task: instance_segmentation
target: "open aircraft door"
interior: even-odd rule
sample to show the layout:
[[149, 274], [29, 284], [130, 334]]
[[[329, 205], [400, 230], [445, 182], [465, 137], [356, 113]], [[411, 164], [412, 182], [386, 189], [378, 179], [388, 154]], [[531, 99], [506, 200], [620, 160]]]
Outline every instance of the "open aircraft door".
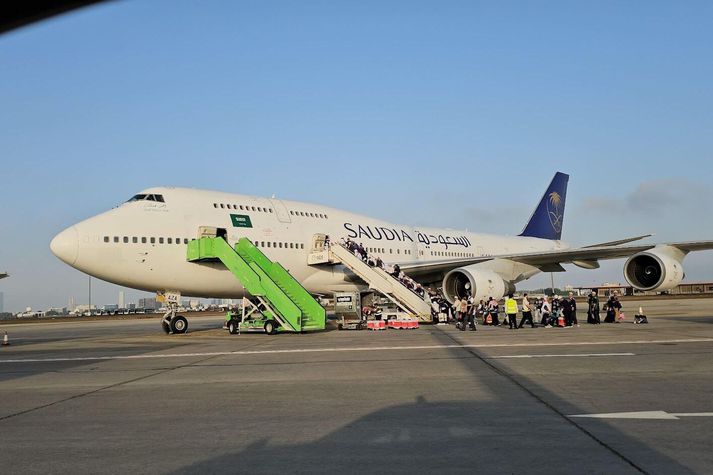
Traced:
[[284, 204], [281, 200], [272, 198], [270, 201], [275, 211], [277, 217], [280, 222], [285, 223], [291, 223], [291, 220], [289, 212]]

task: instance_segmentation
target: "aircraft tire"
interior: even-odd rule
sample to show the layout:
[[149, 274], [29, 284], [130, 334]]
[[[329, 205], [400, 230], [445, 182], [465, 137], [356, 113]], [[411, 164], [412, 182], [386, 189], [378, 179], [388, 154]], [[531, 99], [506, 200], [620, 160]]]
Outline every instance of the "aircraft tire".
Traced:
[[162, 328], [165, 333], [168, 334], [171, 332], [171, 328], [169, 324], [164, 320], [162, 320], [161, 323]]
[[275, 326], [274, 321], [270, 320], [265, 323], [264, 328], [266, 334], [269, 335], [273, 335], [275, 332]]
[[238, 323], [234, 320], [232, 320], [228, 322], [228, 330], [230, 334], [237, 334], [238, 332]]
[[188, 323], [186, 318], [182, 316], [178, 315], [171, 320], [171, 329], [174, 334], [183, 334], [187, 332], [188, 328]]

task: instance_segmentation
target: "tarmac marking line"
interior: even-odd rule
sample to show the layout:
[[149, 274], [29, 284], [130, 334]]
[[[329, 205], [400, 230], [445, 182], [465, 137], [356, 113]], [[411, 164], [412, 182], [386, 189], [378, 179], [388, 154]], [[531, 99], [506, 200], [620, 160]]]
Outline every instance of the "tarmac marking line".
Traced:
[[589, 353], [585, 354], [542, 354], [520, 355], [502, 355], [496, 356], [484, 357], [484, 359], [516, 359], [539, 358], [562, 357], [596, 357], [619, 356], [636, 356], [636, 353]]
[[476, 349], [510, 347], [533, 347], [566, 346], [637, 344], [688, 343], [713, 342], [711, 338], [703, 339], [652, 340], [642, 341], [594, 342], [529, 343], [513, 344], [451, 344], [433, 345], [399, 346], [358, 347], [350, 348], [340, 347], [261, 350], [244, 350], [189, 353], [165, 353], [132, 355], [96, 356], [45, 358], [8, 359], [0, 359], [0, 363], [44, 363], [82, 361], [95, 361], [145, 359], [226, 356], [277, 354], [315, 353], [346, 352], [394, 351], [453, 349]]

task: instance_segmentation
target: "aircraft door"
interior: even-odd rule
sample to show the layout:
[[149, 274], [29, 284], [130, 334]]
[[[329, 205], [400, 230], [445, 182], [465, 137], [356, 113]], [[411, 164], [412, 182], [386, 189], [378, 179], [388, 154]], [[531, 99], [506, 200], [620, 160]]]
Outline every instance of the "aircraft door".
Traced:
[[278, 221], [284, 223], [291, 223], [291, 220], [289, 212], [284, 204], [281, 200], [277, 199], [269, 199], [275, 211]]

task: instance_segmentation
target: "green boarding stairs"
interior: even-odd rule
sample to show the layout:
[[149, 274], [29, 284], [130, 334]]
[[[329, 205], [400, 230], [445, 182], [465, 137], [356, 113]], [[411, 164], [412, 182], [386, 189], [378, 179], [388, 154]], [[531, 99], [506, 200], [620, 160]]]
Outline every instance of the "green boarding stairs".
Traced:
[[282, 330], [296, 332], [321, 330], [325, 329], [326, 313], [324, 309], [285, 268], [269, 259], [247, 238], [241, 238], [233, 249], [223, 237], [205, 237], [188, 242], [187, 261], [192, 262], [221, 261], [242, 284], [248, 293], [256, 297], [268, 309], [263, 313], [267, 319], [274, 318], [280, 325]]

